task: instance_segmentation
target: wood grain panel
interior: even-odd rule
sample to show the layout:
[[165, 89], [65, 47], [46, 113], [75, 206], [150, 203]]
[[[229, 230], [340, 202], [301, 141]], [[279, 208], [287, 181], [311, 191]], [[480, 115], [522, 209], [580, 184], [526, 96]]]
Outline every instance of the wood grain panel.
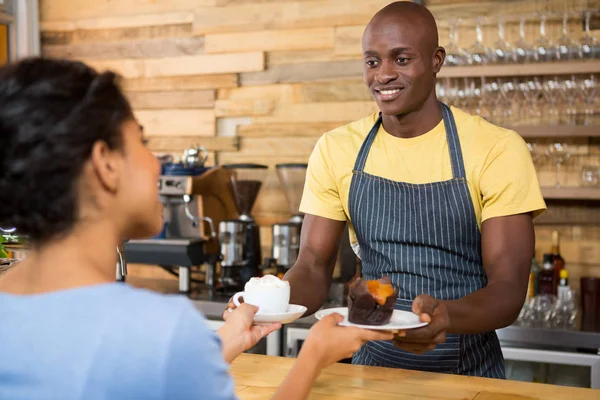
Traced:
[[137, 14], [125, 16], [114, 16], [103, 18], [94, 18], [75, 20], [54, 20], [42, 21], [40, 24], [40, 31], [61, 31], [65, 32], [69, 31], [82, 30], [117, 29], [168, 25], [191, 24], [194, 19], [193, 13], [187, 12], [181, 12], [177, 13], [147, 14]]
[[238, 82], [238, 78], [236, 74], [220, 74], [216, 75], [200, 75], [178, 76], [173, 76], [149, 78], [136, 78], [124, 79], [123, 86], [128, 92], [141, 91], [139, 92], [150, 91], [187, 90], [198, 90], [222, 88], [228, 88], [237, 87]]
[[282, 104], [276, 108], [275, 112], [271, 116], [253, 118], [253, 123], [301, 123], [324, 122], [349, 122], [366, 116], [378, 110], [375, 102], [334, 102], [330, 103], [324, 102], [322, 103]]
[[200, 8], [195, 11], [194, 29], [196, 33], [204, 34], [218, 32], [234, 32], [270, 29], [284, 29], [326, 27], [345, 25], [365, 25], [377, 10], [391, 2], [387, 0], [362, 0], [358, 2], [353, 2], [345, 0], [320, 0], [322, 1], [300, 2], [290, 1], [257, 5], [253, 4], [245, 4], [227, 7], [227, 11], [223, 13], [223, 8], [217, 7]]
[[304, 102], [331, 102], [354, 101], [371, 101], [372, 97], [366, 85], [362, 79], [352, 79], [350, 80], [340, 80], [320, 82], [308, 82], [300, 85], [301, 95]]
[[179, 91], [161, 91], [133, 92], [126, 94], [134, 109], [169, 109], [176, 108], [180, 109], [195, 108], [213, 108], [215, 104], [215, 94], [214, 90], [203, 90], [197, 91], [191, 90]]
[[215, 136], [216, 132], [215, 114], [213, 110], [189, 110], [164, 109], [160, 110], [138, 110], [134, 113], [144, 128], [144, 133], [148, 136], [165, 136], [169, 135], [178, 136]]
[[318, 138], [314, 137], [294, 137], [280, 138], [241, 138], [241, 146], [240, 155], [251, 155], [258, 158], [275, 154], [279, 156], [294, 156], [298, 157], [303, 156], [307, 158], [313, 150]]
[[333, 28], [317, 28], [313, 29], [266, 30], [253, 32], [234, 33], [212, 34], [206, 35], [206, 53], [240, 52], [256, 50], [270, 51], [283, 50], [331, 49], [334, 45], [334, 32]]
[[128, 78], [171, 76], [213, 74], [238, 72], [253, 71], [262, 71], [264, 68], [264, 55], [260, 52], [251, 52], [247, 53], [222, 54], [210, 55], [202, 55], [183, 57], [176, 57], [161, 59], [139, 59], [89, 60], [89, 64], [100, 70], [109, 69], [114, 70]]
[[78, 30], [65, 32], [45, 31], [41, 31], [41, 43], [43, 46], [48, 45], [62, 45], [80, 43], [129, 40], [138, 40], [162, 38], [187, 37], [192, 36], [192, 23], [184, 24], [149, 26], [131, 28], [113, 29]]
[[361, 61], [349, 61], [321, 62], [298, 64], [285, 64], [273, 66], [267, 70], [262, 72], [258, 72], [244, 73], [240, 74], [240, 83], [242, 86], [268, 84], [301, 82], [323, 80], [351, 78], [361, 78], [363, 69]]
[[347, 80], [341, 80], [310, 82], [290, 84], [281, 84], [250, 86], [243, 86], [238, 88], [219, 90], [218, 95], [218, 99], [227, 100], [233, 100], [266, 99], [282, 103], [315, 102], [358, 101], [368, 101], [372, 99], [367, 87], [362, 80], [356, 79], [351, 79]]
[[328, 49], [326, 50], [279, 51], [267, 52], [267, 65], [270, 67], [280, 65], [304, 63], [340, 61], [351, 60], [356, 60], [356, 55], [335, 54], [334, 49]]
[[144, 14], [153, 14], [180, 11], [192, 11], [195, 7], [214, 6], [217, 4], [216, 0], [119, 0], [97, 0], [93, 1], [85, 0], [46, 0], [40, 2], [40, 19], [44, 21], [71, 20], [90, 18], [121, 16], [132, 16]]
[[217, 151], [234, 152], [239, 149], [239, 138], [235, 137], [183, 137], [161, 136], [148, 137], [148, 143], [147, 145], [150, 150], [160, 152], [165, 151], [182, 150], [194, 146], [204, 146], [208, 151], [213, 152]]
[[262, 99], [280, 102], [302, 102], [301, 86], [297, 84], [274, 84], [272, 85], [244, 86], [227, 89], [222, 89], [217, 92], [217, 100], [251, 100]]
[[311, 124], [303, 123], [289, 123], [241, 125], [237, 127], [237, 134], [242, 137], [307, 137], [320, 136], [326, 132], [342, 125], [341, 123], [335, 122], [329, 123], [315, 123]]
[[335, 55], [349, 55], [359, 57], [362, 55], [362, 50], [361, 46], [362, 36], [365, 28], [363, 25], [353, 26], [337, 27], [335, 31]]
[[250, 99], [243, 99], [239, 100], [218, 100], [215, 104], [215, 113], [217, 117], [228, 117], [251, 116], [262, 116], [271, 114], [275, 108], [275, 104], [273, 101], [266, 99], [258, 99], [254, 100]]
[[163, 38], [143, 40], [106, 41], [79, 43], [64, 45], [48, 45], [43, 47], [43, 54], [50, 57], [65, 58], [104, 59], [135, 58], [154, 58], [175, 57], [201, 54], [204, 50], [204, 38], [200, 37], [177, 37], [175, 38]]

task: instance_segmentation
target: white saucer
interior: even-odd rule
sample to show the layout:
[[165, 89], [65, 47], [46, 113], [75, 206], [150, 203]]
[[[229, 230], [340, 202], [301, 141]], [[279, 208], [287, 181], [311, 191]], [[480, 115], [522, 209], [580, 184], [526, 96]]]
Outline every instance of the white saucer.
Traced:
[[339, 307], [337, 308], [332, 308], [320, 310], [315, 313], [315, 317], [320, 320], [327, 315], [334, 313], [337, 313], [344, 316], [344, 320], [338, 325], [346, 326], [350, 326], [374, 330], [386, 330], [390, 331], [401, 330], [405, 330], [419, 328], [428, 325], [428, 322], [421, 322], [418, 315], [413, 313], [399, 310], [394, 310], [389, 323], [384, 325], [363, 325], [350, 323], [348, 320], [348, 307]]
[[[287, 309], [285, 313], [274, 313], [264, 314], [259, 311], [255, 314], [254, 319], [254, 323], [257, 325], [268, 325], [272, 323], [280, 322], [282, 324], [287, 324], [292, 322], [296, 320], [302, 316], [307, 310], [305, 306], [290, 304]], [[232, 309], [228, 309], [228, 311], [232, 312]]]

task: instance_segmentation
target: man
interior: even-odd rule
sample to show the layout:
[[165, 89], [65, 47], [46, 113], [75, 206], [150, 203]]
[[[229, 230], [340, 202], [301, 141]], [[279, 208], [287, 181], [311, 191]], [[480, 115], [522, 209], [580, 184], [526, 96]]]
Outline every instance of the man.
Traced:
[[300, 210], [305, 213], [299, 258], [285, 276], [291, 285], [291, 303], [307, 305], [309, 315], [318, 310], [326, 300], [341, 236], [348, 221], [351, 242], [362, 262], [362, 274], [366, 280], [388, 275], [399, 292], [396, 308], [417, 313], [429, 326], [400, 333], [392, 342], [367, 343], [353, 358], [353, 363], [499, 378], [504, 378], [504, 362], [495, 330], [511, 324], [517, 317], [524, 300], [534, 245], [533, 219], [546, 208], [526, 144], [517, 133], [493, 125], [478, 117], [439, 103], [434, 92], [436, 76], [444, 62], [445, 50], [438, 45], [438, 33], [434, 18], [426, 8], [409, 1], [389, 4], [372, 18], [363, 35], [364, 79], [381, 112], [356, 121], [327, 133], [320, 138], [310, 158], [305, 188]]

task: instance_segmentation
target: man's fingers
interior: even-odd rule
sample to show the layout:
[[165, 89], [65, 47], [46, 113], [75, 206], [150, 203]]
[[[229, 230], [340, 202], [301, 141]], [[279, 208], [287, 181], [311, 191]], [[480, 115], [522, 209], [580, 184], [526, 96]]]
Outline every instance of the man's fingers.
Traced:
[[432, 337], [436, 336], [438, 332], [434, 330], [436, 328], [431, 324], [421, 328], [413, 329], [405, 331], [405, 336], [396, 336], [396, 339], [405, 342], [421, 342], [426, 343], [430, 342]]
[[414, 300], [412, 306], [412, 312], [418, 315], [425, 314], [429, 316], [429, 320], [421, 319], [424, 322], [430, 322], [434, 311], [438, 304], [437, 300], [432, 297], [428, 295], [418, 295]]

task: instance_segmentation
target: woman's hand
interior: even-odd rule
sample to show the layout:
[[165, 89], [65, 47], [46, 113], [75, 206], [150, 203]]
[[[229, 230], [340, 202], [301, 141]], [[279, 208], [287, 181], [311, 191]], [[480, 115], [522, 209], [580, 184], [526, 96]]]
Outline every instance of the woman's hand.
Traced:
[[225, 325], [218, 329], [217, 333], [221, 339], [222, 345], [222, 352], [225, 360], [230, 363], [240, 354], [253, 346], [264, 337], [281, 327], [281, 323], [276, 323], [266, 326], [261, 326], [253, 325], [253, 320], [254, 316], [258, 310], [258, 307], [244, 303], [231, 312], [227, 311], [224, 314]]
[[364, 329], [353, 327], [345, 327], [337, 325], [344, 320], [343, 316], [334, 313], [325, 317], [313, 326], [310, 330], [306, 340], [302, 347], [299, 356], [299, 360], [303, 355], [307, 358], [319, 360], [318, 369], [323, 368], [340, 360], [346, 358], [350, 358], [357, 351], [368, 341], [392, 340], [394, 336], [394, 332]]

